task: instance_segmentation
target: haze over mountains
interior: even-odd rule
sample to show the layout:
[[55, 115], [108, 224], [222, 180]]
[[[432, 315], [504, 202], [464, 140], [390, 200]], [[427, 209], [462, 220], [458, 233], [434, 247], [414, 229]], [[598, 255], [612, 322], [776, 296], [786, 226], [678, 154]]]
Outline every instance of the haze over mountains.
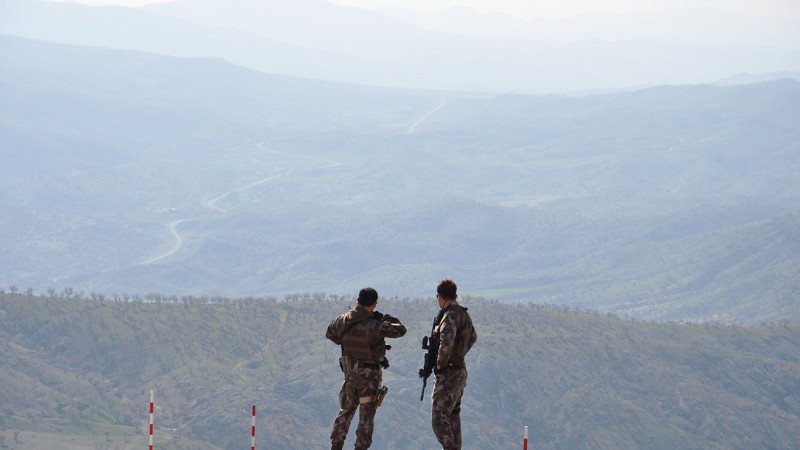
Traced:
[[367, 284], [379, 290], [382, 310], [402, 318], [410, 332], [395, 344], [384, 379], [392, 390], [379, 416], [375, 448], [434, 448], [429, 426], [429, 402], [419, 402], [419, 337], [431, 328], [433, 288], [442, 277], [454, 277], [478, 327], [479, 341], [468, 357], [470, 384], [464, 403], [465, 435], [472, 448], [512, 448], [527, 425], [535, 448], [795, 448], [800, 434], [800, 176], [800, 50], [797, 21], [713, 12], [520, 20], [457, 9], [426, 15], [391, 9], [369, 11], [312, 1], [180, 1], [133, 9], [25, 0], [0, 1], [0, 382], [0, 443], [33, 448], [141, 448], [146, 441], [146, 406], [151, 388], [157, 393], [157, 444], [178, 448], [242, 448], [250, 443], [250, 406], [259, 404], [259, 446], [269, 448], [323, 448], [336, 406], [338, 348], [321, 337], [328, 320], [352, 306], [352, 295]]
[[[511, 19], [450, 10], [423, 18], [395, 10], [369, 11], [313, 2], [228, 2], [178, 1], [134, 9], [24, 0], [4, 1], [0, 32], [40, 39], [92, 45], [67, 45], [11, 36], [0, 37], [2, 191], [0, 283], [41, 292], [74, 289], [84, 294], [280, 296], [298, 292], [350, 293], [355, 286], [374, 285], [384, 296], [424, 296], [441, 276], [458, 277], [465, 292], [510, 301], [564, 304], [657, 319], [758, 323], [798, 318], [798, 250], [800, 90], [797, 79], [797, 30], [791, 21], [726, 15], [719, 28], [709, 28], [692, 42], [614, 41], [608, 27], [596, 28], [594, 43], [568, 42], [540, 22], [527, 37], [510, 24], [497, 40], [480, 37]], [[486, 73], [501, 91], [547, 91], [621, 88], [658, 82], [596, 52], [597, 46], [613, 50], [641, 70], [657, 69], [660, 82], [680, 82], [640, 57], [633, 47], [663, 62], [675, 56], [681, 77], [721, 81], [720, 85], [664, 85], [622, 93], [580, 96], [534, 96], [461, 90]], [[734, 23], [751, 31], [771, 29], [752, 45], [726, 45]], [[718, 73], [702, 75], [684, 56], [702, 46], [715, 55], [698, 57]], [[667, 28], [630, 31], [639, 38], [663, 36]], [[590, 59], [568, 57], [564, 46], [592, 54]], [[531, 58], [532, 47], [566, 59]], [[481, 18], [469, 37], [457, 31]], [[459, 18], [428, 23], [423, 19], [455, 14]], [[494, 45], [502, 45], [514, 58], [499, 57]], [[730, 65], [752, 63], [749, 75]], [[426, 86], [422, 89], [380, 87], [376, 85]], [[553, 21], [582, 23], [583, 17]], [[607, 69], [608, 81], [593, 73]]]
[[465, 291], [488, 297], [574, 305], [653, 318], [761, 322], [797, 317], [798, 232], [798, 136], [800, 84], [792, 79], [732, 87], [696, 86], [654, 88], [631, 93], [576, 98], [478, 95], [452, 92], [396, 90], [287, 78], [250, 71], [218, 60], [172, 58], [135, 52], [57, 45], [7, 37], [2, 39], [3, 130], [2, 237], [6, 244], [0, 267], [4, 282], [41, 291], [72, 287], [86, 294], [269, 295], [314, 291], [348, 293], [356, 286], [372, 284], [385, 296], [424, 295], [443, 275], [460, 278]]
[[800, 71], [800, 21], [784, 18], [761, 18], [717, 11], [702, 11], [661, 14], [576, 16], [562, 19], [520, 19], [499, 15], [481, 15], [463, 8], [424, 15], [388, 9], [373, 11], [330, 4], [321, 0], [234, 0], [222, 2], [211, 0], [183, 0], [130, 8], [96, 6], [28, 0], [8, 0], [3, 3], [0, 33], [58, 42], [139, 50], [186, 57], [215, 56], [257, 70], [286, 75], [382, 86], [510, 92], [543, 93], [619, 89], [664, 84], [707, 83], [741, 73], [762, 73], [785, 70]]

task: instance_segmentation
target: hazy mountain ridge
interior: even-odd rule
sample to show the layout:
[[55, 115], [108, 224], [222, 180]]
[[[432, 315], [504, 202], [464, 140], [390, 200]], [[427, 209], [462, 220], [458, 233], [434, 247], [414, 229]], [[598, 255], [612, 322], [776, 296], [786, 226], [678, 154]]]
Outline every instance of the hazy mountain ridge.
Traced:
[[[563, 41], [548, 39], [538, 40], [460, 36], [449, 32], [427, 30], [372, 11], [317, 2], [269, 2], [229, 1], [224, 3], [196, 1], [170, 2], [136, 9], [78, 5], [31, 0], [9, 0], [3, 5], [9, 13], [6, 21], [0, 21], [0, 33], [64, 43], [91, 45], [146, 51], [185, 57], [214, 56], [257, 70], [293, 76], [383, 86], [484, 91], [538, 93], [580, 91], [595, 89], [623, 89], [653, 85], [709, 82], [741, 73], [758, 73], [800, 69], [800, 48], [793, 44], [797, 39], [788, 36], [789, 46], [766, 46], [753, 39], [748, 44], [722, 45], [702, 41], [674, 43], [634, 38], [607, 40], [579, 38]], [[795, 29], [781, 25], [769, 30]]]
[[[421, 295], [442, 276], [457, 276], [467, 291], [507, 299], [568, 304], [653, 318], [759, 322], [799, 317], [792, 286], [784, 281], [798, 272], [795, 257], [770, 244], [756, 250], [747, 242], [763, 234], [791, 241], [798, 231], [793, 216], [800, 208], [797, 154], [800, 84], [791, 80], [732, 87], [698, 86], [663, 87], [622, 94], [581, 97], [482, 96], [450, 92], [395, 90], [279, 77], [246, 70], [218, 60], [170, 58], [140, 53], [48, 44], [7, 37], [2, 39], [3, 164], [1, 233], [8, 244], [0, 265], [3, 283], [43, 291], [71, 287], [88, 292], [140, 294], [150, 292], [242, 296], [316, 290], [348, 293], [353, 285], [372, 284], [389, 295]], [[771, 263], [732, 283], [725, 277], [706, 277], [698, 285], [696, 275], [744, 263], [752, 251]]]
[[[294, 300], [146, 296], [146, 301], [77, 299], [33, 297], [1, 291], [0, 296], [0, 392], [6, 401], [0, 411], [0, 430], [7, 443], [15, 430], [36, 430], [43, 440], [55, 433], [86, 448], [101, 443], [116, 448], [136, 448], [146, 443], [149, 391], [155, 390], [156, 445], [173, 448], [232, 448], [250, 445], [250, 405], [257, 405], [257, 445], [271, 449], [324, 447], [335, 412], [341, 376], [336, 360], [340, 350], [322, 337], [328, 321], [351, 306], [352, 298], [334, 298], [321, 293], [294, 296]], [[519, 445], [523, 426], [530, 426], [530, 446], [537, 448], [791, 448], [799, 435], [800, 403], [796, 397], [800, 384], [800, 329], [786, 322], [765, 327], [649, 323], [538, 305], [505, 305], [467, 297], [461, 302], [469, 307], [480, 338], [468, 358], [470, 376], [463, 406], [465, 448], [505, 448]], [[419, 401], [421, 382], [416, 374], [422, 355], [418, 339], [428, 331], [436, 306], [432, 299], [400, 300], [380, 299], [380, 310], [400, 317], [410, 330], [405, 338], [394, 340], [383, 382], [391, 389], [378, 415], [374, 448], [432, 448], [436, 443], [429, 429], [429, 400]], [[42, 442], [24, 432], [21, 449]]]

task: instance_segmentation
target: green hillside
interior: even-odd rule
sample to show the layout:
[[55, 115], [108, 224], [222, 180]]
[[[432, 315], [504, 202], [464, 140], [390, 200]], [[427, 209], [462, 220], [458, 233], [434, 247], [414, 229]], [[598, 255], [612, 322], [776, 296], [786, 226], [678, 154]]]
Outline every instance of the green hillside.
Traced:
[[[36, 296], [2, 291], [0, 301], [0, 446], [20, 449], [47, 448], [60, 441], [64, 448], [140, 448], [147, 444], [149, 390], [155, 391], [157, 448], [247, 448], [250, 441], [250, 407], [257, 405], [257, 447], [275, 449], [324, 448], [337, 407], [336, 397], [342, 377], [337, 364], [338, 348], [323, 338], [328, 321], [351, 306], [353, 300], [318, 293], [277, 300], [268, 298], [170, 297], [153, 294], [129, 301]], [[756, 327], [635, 321], [547, 305], [508, 305], [476, 298], [466, 298], [480, 338], [468, 358], [470, 374], [463, 406], [465, 449], [513, 448], [519, 445], [523, 426], [529, 426], [531, 448], [558, 449], [793, 448], [800, 439], [800, 325], [784, 322]], [[416, 374], [422, 355], [418, 340], [428, 331], [437, 307], [432, 299], [381, 299], [377, 308], [400, 318], [410, 328], [407, 337], [394, 341], [384, 381], [391, 391], [378, 413], [374, 449], [416, 449], [437, 447], [429, 423], [429, 399], [419, 402], [421, 383]]]

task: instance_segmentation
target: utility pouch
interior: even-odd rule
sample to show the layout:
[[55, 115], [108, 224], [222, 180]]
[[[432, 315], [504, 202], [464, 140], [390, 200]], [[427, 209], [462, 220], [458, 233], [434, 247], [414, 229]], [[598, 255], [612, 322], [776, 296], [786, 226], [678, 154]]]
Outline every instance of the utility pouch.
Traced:
[[382, 386], [377, 389], [375, 393], [369, 396], [361, 397], [359, 399], [359, 404], [371, 403], [375, 403], [377, 407], [381, 406], [383, 400], [385, 396], [388, 391], [388, 387]]
[[345, 355], [342, 355], [339, 360], [339, 364], [341, 369], [344, 373], [348, 373], [352, 371], [354, 363], [353, 359], [349, 356]]

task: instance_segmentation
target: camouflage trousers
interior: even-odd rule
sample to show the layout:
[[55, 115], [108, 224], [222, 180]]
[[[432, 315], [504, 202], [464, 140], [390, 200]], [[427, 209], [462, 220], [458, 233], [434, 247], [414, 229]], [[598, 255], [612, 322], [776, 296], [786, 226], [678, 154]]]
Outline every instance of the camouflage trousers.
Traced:
[[359, 403], [360, 398], [373, 395], [381, 385], [382, 379], [381, 369], [357, 367], [352, 371], [347, 373], [339, 394], [340, 409], [334, 423], [330, 439], [332, 450], [342, 449], [352, 420], [357, 408], [360, 412], [356, 434], [355, 450], [368, 449], [372, 442], [372, 436], [374, 428], [374, 419], [377, 407], [375, 403]]
[[431, 421], [434, 434], [444, 450], [450, 450], [461, 449], [462, 444], [460, 411], [463, 392], [466, 386], [467, 378], [467, 370], [463, 368], [446, 370], [440, 377], [436, 377], [432, 398]]

